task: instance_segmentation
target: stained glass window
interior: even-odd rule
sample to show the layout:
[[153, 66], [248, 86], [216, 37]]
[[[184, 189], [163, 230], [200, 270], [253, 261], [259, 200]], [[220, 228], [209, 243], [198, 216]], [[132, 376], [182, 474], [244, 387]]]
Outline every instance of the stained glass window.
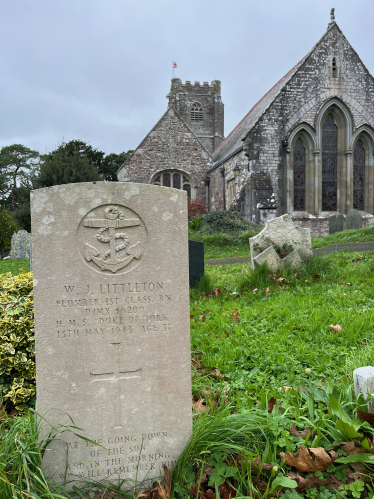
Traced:
[[364, 210], [364, 193], [365, 171], [365, 150], [362, 144], [361, 140], [358, 140], [354, 150], [354, 156], [353, 175], [354, 179], [353, 186], [353, 205], [354, 209], [360, 210]]
[[337, 211], [337, 128], [334, 122], [333, 115], [327, 115], [325, 123], [322, 128], [322, 211]]
[[183, 187], [183, 191], [184, 189], [187, 193], [187, 195], [190, 200], [191, 196], [191, 186], [189, 184], [185, 184]]
[[168, 187], [172, 186], [171, 185], [171, 182], [170, 173], [164, 173], [163, 176], [163, 186]]
[[296, 141], [293, 152], [293, 160], [294, 182], [294, 211], [305, 211], [305, 172], [306, 168], [305, 161], [305, 149], [302, 141], [299, 137]]
[[174, 173], [173, 176], [173, 188], [181, 189], [181, 177], [179, 173]]

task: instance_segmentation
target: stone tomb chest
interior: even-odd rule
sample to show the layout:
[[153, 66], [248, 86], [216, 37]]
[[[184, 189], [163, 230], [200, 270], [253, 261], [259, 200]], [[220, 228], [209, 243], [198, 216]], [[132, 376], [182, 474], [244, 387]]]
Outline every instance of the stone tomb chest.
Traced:
[[80, 480], [126, 479], [124, 488], [136, 480], [152, 482], [161, 473], [163, 463], [170, 468], [187, 444], [192, 433], [191, 402], [187, 212], [187, 199], [184, 191], [143, 184], [99, 182], [64, 185], [31, 191], [35, 309], [37, 391], [37, 409], [52, 425], [71, 424], [69, 415], [82, 431], [83, 436], [98, 443], [100, 447], [87, 442], [70, 433], [65, 433], [46, 452], [43, 464], [45, 472], [59, 482], [70, 481], [69, 489]]

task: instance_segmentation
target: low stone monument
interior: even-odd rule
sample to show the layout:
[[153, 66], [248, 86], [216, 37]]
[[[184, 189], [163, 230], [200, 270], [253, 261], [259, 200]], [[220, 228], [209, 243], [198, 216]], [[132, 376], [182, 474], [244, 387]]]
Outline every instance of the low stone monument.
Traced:
[[11, 242], [11, 248], [9, 256], [9, 260], [24, 260], [30, 258], [30, 246], [31, 234], [24, 230], [20, 230], [12, 235]]
[[198, 241], [188, 240], [189, 256], [189, 281], [190, 289], [197, 285], [200, 280], [204, 275], [205, 268], [204, 267], [204, 243]]
[[288, 266], [292, 268], [296, 268], [302, 265], [303, 261], [313, 256], [310, 233], [310, 229], [296, 227], [293, 222], [291, 215], [287, 214], [267, 222], [265, 228], [257, 235], [249, 239], [251, 255], [252, 267], [254, 269], [259, 265], [266, 262], [270, 270], [282, 269]]
[[[366, 366], [357, 369], [353, 371], [354, 386], [356, 398], [361, 394], [366, 401], [368, 394], [374, 395], [374, 367], [370, 366]], [[368, 404], [368, 409], [372, 412], [372, 404]]]
[[350, 209], [346, 218], [346, 230], [355, 229], [361, 229], [362, 227], [362, 217], [359, 212], [355, 209]]
[[59, 483], [69, 481], [68, 491], [81, 480], [123, 480], [123, 487], [128, 488], [136, 481], [148, 484], [161, 475], [163, 463], [170, 469], [188, 442], [192, 432], [189, 315], [187, 200], [185, 191], [142, 184], [107, 182], [95, 182], [57, 186], [31, 191], [35, 317], [37, 396], [37, 409], [52, 425], [71, 424], [70, 416], [81, 432], [76, 432], [95, 442], [98, 446], [79, 438], [73, 433], [66, 432], [50, 445], [44, 456], [43, 469]]
[[331, 234], [345, 230], [344, 229], [344, 217], [342, 214], [338, 213], [335, 215], [333, 215], [329, 217], [329, 234]]

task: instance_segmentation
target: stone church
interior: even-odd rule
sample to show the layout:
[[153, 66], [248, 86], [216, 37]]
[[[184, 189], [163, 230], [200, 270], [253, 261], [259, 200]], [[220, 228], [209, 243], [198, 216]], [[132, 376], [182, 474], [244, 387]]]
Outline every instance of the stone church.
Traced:
[[332, 8], [331, 20], [325, 33], [312, 50], [273, 87], [263, 97], [228, 135], [224, 138], [224, 106], [221, 100], [221, 85], [219, 81], [200, 84], [173, 78], [169, 95], [168, 109], [118, 172], [118, 181], [143, 182], [186, 190], [190, 199], [205, 199], [210, 211], [223, 210], [236, 210], [248, 220], [260, 223], [289, 212], [300, 225], [312, 227], [312, 235], [318, 235], [318, 224], [336, 212], [346, 214], [352, 208], [359, 210], [364, 217], [374, 213], [374, 82], [373, 78], [336, 23]]

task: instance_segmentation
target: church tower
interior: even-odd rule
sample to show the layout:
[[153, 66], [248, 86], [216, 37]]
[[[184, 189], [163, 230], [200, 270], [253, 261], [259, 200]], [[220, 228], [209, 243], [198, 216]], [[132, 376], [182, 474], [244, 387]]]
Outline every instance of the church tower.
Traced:
[[221, 100], [221, 82], [217, 80], [212, 81], [212, 83], [205, 82], [201, 85], [199, 81], [192, 84], [187, 80], [184, 85], [178, 77], [171, 80], [171, 88], [170, 93], [166, 96], [169, 100], [169, 107], [174, 107], [199, 140], [211, 154], [217, 148], [224, 138], [224, 105]]

